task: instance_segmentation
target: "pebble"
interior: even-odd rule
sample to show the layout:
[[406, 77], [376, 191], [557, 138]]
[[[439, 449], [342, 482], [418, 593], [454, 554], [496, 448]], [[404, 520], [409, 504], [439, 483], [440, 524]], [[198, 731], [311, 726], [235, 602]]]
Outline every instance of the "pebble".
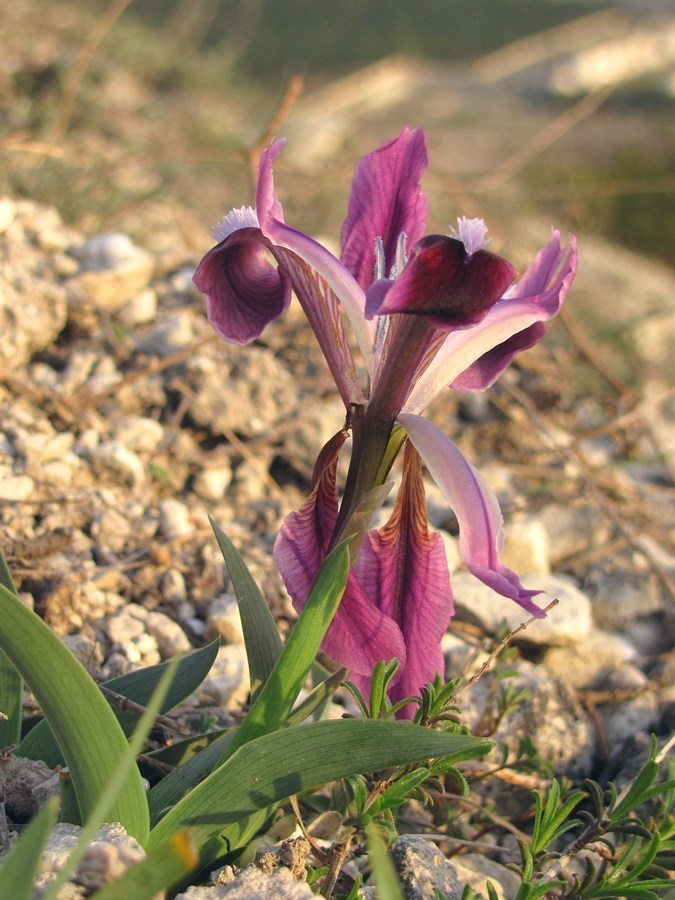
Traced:
[[547, 506], [538, 514], [538, 518], [547, 534], [550, 548], [549, 559], [551, 566], [555, 567], [560, 561], [599, 547], [609, 539], [610, 527], [607, 519], [595, 504], [589, 503], [576, 505], [555, 503]]
[[237, 599], [234, 594], [224, 594], [217, 598], [210, 604], [207, 614], [205, 635], [209, 641], [218, 636], [222, 637], [226, 644], [240, 644], [244, 643], [244, 637]]
[[133, 532], [133, 524], [124, 513], [112, 507], [102, 509], [94, 518], [91, 528], [91, 535], [98, 544], [114, 554], [118, 554], [122, 552]]
[[447, 900], [460, 900], [462, 893], [456, 871], [452, 863], [446, 860], [442, 852], [433, 844], [415, 835], [403, 835], [396, 840], [390, 852], [406, 897], [410, 900], [435, 900], [439, 895]]
[[504, 865], [489, 857], [480, 853], [468, 853], [453, 857], [452, 863], [463, 890], [467, 884], [481, 896], [487, 896], [486, 881], [491, 881], [497, 897], [501, 900], [510, 900], [516, 896], [521, 883], [520, 878]]
[[113, 313], [119, 310], [148, 285], [154, 270], [154, 260], [150, 254], [136, 246], [127, 235], [116, 233], [97, 235], [70, 249], [70, 254], [80, 261], [80, 272], [66, 282], [76, 298], [75, 303], [83, 307], [94, 307], [98, 310]]
[[95, 469], [102, 470], [106, 475], [129, 485], [140, 486], [146, 481], [146, 468], [138, 454], [127, 448], [117, 440], [107, 440], [91, 450], [89, 454], [90, 460]]
[[158, 611], [154, 611], [149, 613], [145, 621], [146, 630], [155, 640], [160, 656], [164, 660], [169, 659], [181, 653], [186, 653], [190, 651], [191, 645], [187, 636], [180, 626], [166, 615]]
[[115, 439], [126, 448], [138, 454], [154, 453], [164, 438], [165, 430], [163, 425], [155, 419], [142, 416], [122, 416], [114, 424]]
[[61, 638], [62, 643], [68, 648], [94, 679], [98, 676], [103, 658], [101, 646], [95, 639], [84, 634], [73, 634], [66, 635]]
[[568, 646], [551, 648], [545, 652], [542, 662], [549, 674], [563, 679], [572, 687], [588, 687], [603, 670], [627, 664], [636, 657], [636, 649], [625, 637], [592, 628], [584, 638]]
[[[95, 833], [70, 882], [86, 887], [88, 895], [121, 876], [127, 869], [145, 858], [145, 853], [140, 844], [118, 823], [101, 825]], [[81, 830], [80, 826], [64, 823], [57, 823], [52, 829], [41, 856], [39, 871], [35, 886], [40, 895], [54, 879], [77, 844]], [[67, 886], [58, 896], [76, 896], [67, 893]], [[83, 896], [81, 892], [77, 896]]]
[[16, 215], [16, 206], [14, 202], [8, 198], [0, 198], [0, 235], [5, 233], [12, 224]]
[[194, 315], [186, 310], [172, 313], [159, 323], [155, 323], [152, 330], [137, 335], [135, 339], [137, 350], [142, 353], [160, 358], [164, 358], [173, 354], [190, 345], [196, 338], [194, 319]]
[[18, 501], [25, 500], [31, 497], [35, 488], [35, 484], [32, 478], [26, 475], [11, 476], [0, 481], [0, 500], [9, 501]]
[[130, 612], [128, 607], [127, 607], [108, 619], [106, 626], [107, 632], [110, 639], [114, 643], [118, 645], [126, 645], [144, 633], [145, 627], [144, 621], [137, 615]]
[[593, 686], [598, 690], [617, 691], [638, 691], [635, 696], [622, 699], [618, 704], [604, 704], [598, 707], [607, 744], [613, 749], [635, 735], [653, 731], [659, 719], [658, 702], [656, 695], [648, 687], [648, 678], [637, 666], [628, 664], [606, 670]]
[[133, 328], [154, 321], [157, 315], [158, 305], [158, 298], [155, 290], [149, 287], [138, 293], [123, 306], [118, 315], [119, 321], [128, 328]]
[[183, 537], [189, 534], [193, 531], [193, 526], [190, 519], [190, 514], [186, 505], [180, 501], [170, 498], [160, 502], [159, 507], [159, 512], [160, 516], [159, 525], [160, 532], [166, 537], [170, 539], [174, 539]]
[[[515, 673], [506, 680], [500, 680], [499, 685], [512, 692], [525, 691], [524, 696], [499, 722], [491, 737], [497, 741], [497, 749], [484, 759], [503, 762], [502, 754], [507, 747], [512, 759], [517, 754], [523, 737], [530, 735], [542, 759], [549, 763], [556, 775], [567, 775], [572, 778], [590, 777], [595, 756], [596, 738], [591, 722], [565, 680], [553, 677], [540, 667], [520, 659], [514, 665]], [[480, 679], [462, 698], [463, 722], [473, 729], [483, 715], [490, 690], [494, 690], [492, 673]]]
[[[590, 631], [592, 623], [591, 602], [576, 586], [571, 578], [561, 575], [523, 577], [523, 584], [530, 589], [539, 588], [546, 593], [532, 599], [542, 607], [556, 597], [560, 602], [544, 618], [532, 623], [521, 635], [516, 636], [515, 641], [545, 646], [569, 646], [586, 637]], [[498, 594], [469, 574], [462, 572], [453, 577], [453, 587], [456, 613], [460, 618], [478, 625], [486, 632], [494, 634], [505, 620], [511, 631], [531, 616], [514, 602]]]
[[655, 577], [648, 571], [637, 575], [633, 569], [636, 562], [631, 562], [630, 566], [618, 567], [613, 571], [607, 571], [599, 566], [589, 574], [585, 581], [586, 586], [592, 599], [593, 616], [598, 625], [608, 630], [619, 631], [625, 629], [636, 621], [655, 613], [663, 612], [666, 605], [664, 593]]
[[538, 516], [511, 517], [505, 530], [505, 538], [504, 547], [501, 557], [504, 564], [521, 575], [532, 574], [548, 576], [551, 570], [550, 562], [551, 550], [549, 535], [544, 525]]
[[230, 465], [203, 469], [195, 478], [193, 484], [193, 488], [196, 494], [203, 499], [208, 500], [218, 500], [223, 498], [232, 481], [233, 474]]
[[225, 897], [229, 900], [298, 900], [316, 900], [316, 895], [305, 881], [296, 880], [289, 869], [282, 868], [275, 870], [273, 874], [267, 874], [253, 865], [241, 870], [230, 883], [215, 885], [190, 887], [183, 893], [177, 894], [175, 900], [220, 900]]
[[187, 588], [183, 574], [178, 569], [170, 568], [163, 574], [161, 582], [161, 593], [163, 598], [169, 603], [173, 605], [184, 605], [188, 596]]
[[248, 667], [245, 648], [242, 644], [231, 644], [220, 647], [215, 662], [206, 678], [195, 692], [196, 699], [205, 705], [215, 705], [229, 709], [235, 709], [246, 697], [250, 688], [248, 673]]
[[[191, 398], [190, 415], [195, 422], [215, 434], [225, 434], [234, 431], [241, 435], [256, 435], [269, 429], [273, 424], [290, 420], [297, 415], [298, 399], [296, 378], [290, 368], [269, 349], [249, 345], [245, 354], [235, 353], [228, 346], [224, 354], [222, 345], [213, 344], [189, 359], [186, 364], [186, 381], [194, 396]], [[336, 424], [336, 431], [343, 423], [339, 420]], [[222, 389], [227, 383], [227, 390]]]

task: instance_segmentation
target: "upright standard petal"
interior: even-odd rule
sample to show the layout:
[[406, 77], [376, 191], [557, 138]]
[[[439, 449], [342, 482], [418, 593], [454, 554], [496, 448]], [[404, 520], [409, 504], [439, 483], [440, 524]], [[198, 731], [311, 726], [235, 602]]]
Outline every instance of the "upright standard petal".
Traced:
[[284, 220], [282, 207], [274, 191], [273, 163], [286, 142], [276, 141], [262, 154], [259, 167], [256, 201], [256, 210], [261, 230], [274, 247], [274, 255], [283, 267], [286, 262], [293, 281], [292, 260], [285, 251], [289, 251], [325, 282], [331, 290], [305, 294], [308, 303], [313, 303], [315, 317], [319, 319], [324, 315], [327, 320], [326, 330], [332, 330], [331, 322], [335, 320], [337, 305], [334, 310], [330, 304], [341, 303], [350, 322], [368, 370], [372, 372], [372, 350], [374, 326], [364, 318], [365, 296], [363, 290], [347, 268], [326, 248], [307, 235], [287, 225]]
[[[342, 431], [327, 443], [316, 465], [313, 490], [303, 506], [286, 517], [275, 543], [274, 554], [276, 562], [294, 606], [299, 612], [306, 601], [321, 564], [327, 553], [337, 517], [338, 503], [336, 472], [339, 453], [347, 435]], [[338, 663], [347, 667], [362, 685], [371, 675], [374, 665], [380, 660], [388, 660], [395, 657], [405, 663], [405, 644], [398, 625], [386, 616], [366, 594], [352, 571], [338, 609], [322, 643], [323, 650]]]
[[[368, 534], [354, 569], [357, 578], [364, 592], [386, 616], [397, 624], [403, 636], [406, 650], [405, 660], [400, 660], [397, 679], [389, 693], [393, 703], [408, 696], [418, 696], [422, 686], [444, 670], [441, 639], [448, 626], [454, 610], [448, 567], [441, 535], [428, 532], [421, 460], [411, 444], [406, 444], [403, 477], [392, 516], [384, 527]], [[413, 717], [415, 706], [408, 704], [401, 712], [402, 717]]]
[[357, 165], [352, 183], [347, 216], [342, 226], [341, 237], [342, 249], [341, 262], [354, 276], [364, 291], [370, 286], [374, 279], [375, 263], [375, 240], [381, 238], [386, 264], [390, 267], [396, 259], [397, 243], [402, 232], [406, 235], [410, 246], [422, 238], [427, 215], [427, 199], [420, 187], [419, 181], [428, 164], [424, 133], [419, 127], [413, 130], [404, 128], [399, 137], [386, 143], [378, 149], [364, 156]]
[[513, 600], [532, 615], [540, 618], [546, 615], [530, 598], [542, 592], [525, 589], [514, 572], [505, 567], [499, 558], [503, 543], [503, 519], [495, 495], [479, 473], [465, 458], [458, 448], [437, 426], [418, 416], [403, 413], [398, 420], [405, 429], [411, 441], [422, 457], [429, 471], [457, 516], [460, 531], [459, 547], [462, 558], [467, 567], [477, 578], [497, 592]]
[[538, 254], [519, 282], [508, 290], [503, 298], [493, 305], [481, 321], [466, 329], [450, 332], [431, 363], [417, 381], [404, 406], [404, 412], [419, 414], [449, 385], [458, 390], [475, 391], [486, 389], [503, 373], [517, 353], [535, 344], [545, 333], [547, 321], [557, 314], [568, 293], [577, 268], [577, 251], [576, 238], [570, 234], [568, 246], [561, 247], [559, 232], [554, 230], [550, 241]]
[[235, 230], [207, 253], [198, 266], [193, 279], [196, 286], [207, 298], [207, 317], [215, 330], [224, 338], [236, 343], [247, 343], [258, 337], [269, 323], [287, 309], [291, 296], [291, 282], [286, 273], [271, 263], [269, 257], [270, 244], [258, 227], [243, 227]]

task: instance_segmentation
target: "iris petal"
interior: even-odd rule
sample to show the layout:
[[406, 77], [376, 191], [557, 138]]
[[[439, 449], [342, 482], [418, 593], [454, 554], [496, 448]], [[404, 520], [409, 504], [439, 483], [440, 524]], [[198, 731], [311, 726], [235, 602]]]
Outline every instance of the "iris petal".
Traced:
[[514, 572], [505, 567], [499, 558], [503, 543], [503, 520], [496, 497], [484, 479], [466, 459], [454, 443], [434, 424], [418, 416], [403, 414], [397, 419], [406, 430], [411, 441], [422, 457], [430, 473], [456, 514], [460, 527], [459, 547], [462, 558], [468, 569], [480, 580], [502, 595], [513, 600], [534, 616], [542, 618], [545, 614], [530, 598], [542, 592], [525, 589]]
[[241, 344], [250, 342], [259, 336], [267, 325], [288, 308], [291, 296], [291, 281], [285, 272], [271, 264], [269, 257], [269, 242], [258, 228], [243, 228], [237, 230], [209, 251], [199, 264], [193, 279], [196, 286], [207, 297], [207, 317], [219, 334], [228, 340]]
[[557, 314], [567, 295], [577, 269], [577, 246], [575, 237], [570, 234], [568, 246], [561, 247], [560, 233], [554, 230], [550, 241], [544, 246], [518, 283], [509, 288], [502, 299], [493, 305], [479, 322], [465, 329], [450, 332], [433, 360], [414, 385], [404, 407], [405, 412], [420, 413], [449, 385], [458, 390], [474, 391], [487, 389], [509, 365], [516, 353], [536, 343], [545, 332], [546, 322]]
[[[347, 434], [341, 431], [326, 445], [317, 464], [313, 490], [303, 506], [286, 517], [275, 543], [274, 554], [276, 562], [294, 606], [299, 611], [303, 607], [322, 562], [326, 555], [337, 517], [338, 503], [336, 480], [337, 459]], [[405, 662], [405, 644], [398, 625], [379, 609], [365, 593], [352, 571], [336, 614], [322, 643], [322, 648], [335, 661], [349, 668], [352, 676], [369, 679], [376, 661], [396, 658]]]
[[396, 258], [397, 244], [401, 233], [405, 234], [410, 244], [415, 243], [423, 236], [427, 213], [427, 200], [418, 183], [428, 163], [423, 130], [404, 128], [398, 137], [363, 157], [357, 165], [352, 183], [347, 216], [343, 224], [341, 234], [342, 251], [341, 262], [354, 276], [364, 291], [372, 284], [375, 270], [375, 241], [380, 238], [387, 266], [392, 266]]
[[[441, 535], [428, 532], [425, 500], [420, 457], [409, 443], [405, 449], [403, 478], [392, 515], [384, 528], [368, 533], [355, 567], [355, 573], [366, 594], [388, 618], [397, 623], [405, 642], [406, 656], [400, 663], [397, 679], [390, 690], [390, 698], [394, 703], [408, 696], [417, 695], [421, 686], [444, 672], [441, 638], [448, 626], [454, 610], [447, 562]], [[403, 717], [413, 717], [416, 707], [410, 703], [402, 711]]]
[[515, 276], [515, 269], [504, 259], [483, 249], [469, 255], [461, 241], [443, 235], [430, 235], [418, 242], [412, 250], [407, 264], [397, 281], [387, 293], [379, 309], [372, 310], [369, 303], [368, 313], [386, 314], [401, 313], [426, 316], [439, 328], [454, 328], [472, 324], [484, 316], [487, 310], [500, 298]]

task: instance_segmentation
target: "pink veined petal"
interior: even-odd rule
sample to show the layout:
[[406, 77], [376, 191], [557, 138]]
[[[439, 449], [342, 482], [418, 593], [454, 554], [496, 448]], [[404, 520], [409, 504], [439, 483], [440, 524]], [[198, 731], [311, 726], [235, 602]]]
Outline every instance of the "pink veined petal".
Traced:
[[[272, 164], [284, 146], [284, 142], [278, 140], [262, 154], [259, 167], [256, 211], [262, 232], [275, 247], [291, 251], [325, 281], [332, 293], [342, 305], [353, 329], [360, 349], [369, 372], [372, 372], [372, 350], [374, 327], [365, 317], [365, 293], [349, 271], [329, 250], [307, 235], [285, 224], [281, 205], [274, 191]], [[316, 316], [324, 315], [329, 320], [333, 317], [331, 311], [323, 306], [321, 294], [307, 296], [307, 301], [317, 303]], [[325, 327], [331, 329], [330, 320]]]
[[[336, 472], [339, 452], [347, 436], [346, 432], [340, 432], [325, 446], [316, 464], [313, 490], [301, 509], [288, 515], [285, 520], [275, 543], [274, 554], [277, 565], [295, 609], [300, 611], [305, 603], [322, 562], [327, 552], [337, 516], [338, 503]], [[384, 615], [364, 593], [353, 573], [350, 573], [344, 595], [322, 644], [324, 651], [340, 664], [348, 667], [356, 676], [369, 677], [376, 662], [381, 659], [405, 658], [405, 645], [398, 626]]]
[[326, 556], [337, 518], [338, 508], [338, 495], [336, 477], [338, 458], [348, 432], [340, 431], [322, 449], [315, 466], [312, 491], [302, 507], [286, 516], [275, 542], [274, 555], [278, 567], [296, 609], [302, 608], [323, 560]]
[[483, 390], [490, 386], [503, 372], [516, 354], [537, 342], [545, 332], [545, 323], [558, 312], [566, 297], [576, 272], [577, 260], [576, 238], [571, 234], [569, 244], [561, 249], [559, 232], [553, 231], [553, 238], [539, 253], [520, 281], [506, 292], [505, 297], [494, 305], [480, 322], [466, 329], [450, 332], [432, 362], [419, 378], [404, 405], [404, 412], [418, 414], [449, 385], [458, 390]]
[[336, 662], [350, 669], [350, 678], [356, 682], [360, 689], [369, 688], [374, 667], [378, 661], [397, 658], [404, 667], [406, 663], [406, 644], [397, 623], [388, 617], [374, 604], [372, 599], [363, 589], [353, 572], [349, 576], [346, 588], [336, 614], [321, 645], [324, 652]]
[[422, 457], [429, 471], [457, 516], [460, 531], [459, 546], [461, 556], [468, 569], [480, 580], [502, 595], [513, 600], [533, 616], [544, 618], [545, 614], [530, 598], [542, 592], [525, 589], [514, 572], [505, 567], [499, 558], [503, 543], [503, 519], [495, 495], [479, 473], [465, 458], [458, 448], [437, 426], [418, 416], [403, 413], [398, 420], [405, 429], [411, 441]]
[[193, 279], [196, 286], [207, 298], [207, 316], [216, 331], [227, 340], [243, 344], [256, 339], [268, 324], [288, 308], [291, 295], [291, 283], [287, 274], [270, 263], [270, 244], [258, 228], [246, 227], [236, 230], [207, 253], [198, 266]]
[[357, 165], [352, 182], [347, 215], [341, 230], [341, 262], [354, 276], [364, 291], [373, 282], [375, 267], [375, 241], [378, 236], [382, 240], [386, 264], [389, 268], [395, 262], [397, 242], [401, 233], [405, 233], [410, 247], [422, 237], [427, 215], [427, 198], [418, 183], [428, 164], [424, 133], [418, 128], [411, 130], [406, 127], [398, 137], [363, 157]]
[[[369, 533], [358, 558], [354, 571], [365, 593], [387, 617], [396, 622], [401, 631], [406, 649], [405, 659], [401, 660], [396, 680], [390, 690], [390, 698], [394, 703], [408, 696], [418, 696], [422, 686], [444, 670], [441, 640], [454, 611], [450, 580], [443, 542], [440, 535], [429, 533], [427, 526], [426, 507], [420, 458], [412, 446], [407, 443], [404, 458], [404, 474], [392, 516], [383, 528]], [[417, 707], [409, 703], [400, 713], [401, 717], [412, 718]]]

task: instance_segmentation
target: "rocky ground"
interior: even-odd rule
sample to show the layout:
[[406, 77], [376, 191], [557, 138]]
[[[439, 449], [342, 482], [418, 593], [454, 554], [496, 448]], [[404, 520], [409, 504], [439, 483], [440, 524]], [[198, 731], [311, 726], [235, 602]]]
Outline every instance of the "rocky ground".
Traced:
[[[10, 190], [0, 203], [0, 545], [23, 597], [99, 679], [158, 662], [220, 635], [223, 644], [211, 674], [182, 715], [211, 714], [219, 724], [238, 714], [247, 692], [245, 659], [234, 599], [207, 518], [213, 516], [242, 552], [286, 633], [294, 616], [270, 557], [272, 543], [284, 515], [305, 498], [316, 452], [344, 421], [342, 405], [299, 310], [293, 311], [248, 348], [228, 346], [213, 337], [191, 277], [200, 254], [211, 245], [201, 211], [154, 198], [98, 221], [93, 209], [66, 224], [63, 210]], [[618, 778], [628, 757], [644, 754], [650, 731], [665, 742], [675, 729], [674, 496], [675, 396], [672, 392], [675, 276], [669, 268], [580, 229], [581, 270], [564, 319], [538, 347], [527, 353], [486, 397], [444, 397], [431, 412], [497, 488], [507, 521], [506, 562], [560, 601], [547, 620], [530, 627], [516, 641], [521, 651], [513, 684], [529, 689], [529, 699], [498, 725], [494, 736], [513, 751], [526, 732], [557, 775]], [[523, 620], [518, 610], [461, 571], [452, 516], [431, 482], [428, 487], [430, 521], [445, 536], [458, 613], [445, 645], [448, 676], [475, 671], [504, 619], [513, 628]], [[547, 236], [550, 218], [527, 209], [502, 223], [498, 249], [522, 265]], [[457, 859], [455, 887], [487, 873], [512, 897], [510, 873], [499, 864], [472, 853]], [[415, 840], [399, 845], [400, 857], [414, 852], [423, 871], [434, 871], [448, 897], [450, 873], [441, 850]], [[466, 723], [484, 728], [491, 676], [486, 676], [463, 698]], [[317, 154], [318, 175], [303, 175], [296, 157], [285, 164], [279, 189], [290, 194], [303, 180], [315, 186], [323, 170]], [[435, 207], [448, 200], [447, 171], [430, 172]], [[432, 151], [441, 154], [447, 130], [446, 114], [431, 123]], [[249, 190], [241, 167], [231, 202], [248, 202]], [[294, 222], [309, 229], [317, 215], [316, 207], [296, 210]], [[283, 896], [306, 896], [296, 881]], [[301, 112], [288, 126], [302, 135]]]

